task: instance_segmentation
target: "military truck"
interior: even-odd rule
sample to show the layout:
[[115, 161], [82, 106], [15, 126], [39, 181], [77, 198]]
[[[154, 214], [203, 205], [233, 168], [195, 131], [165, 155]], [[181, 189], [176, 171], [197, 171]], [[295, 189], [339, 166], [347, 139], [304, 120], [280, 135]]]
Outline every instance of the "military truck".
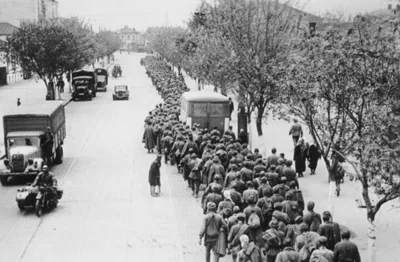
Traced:
[[[12, 168], [0, 170], [0, 181], [2, 185], [7, 185], [10, 178], [14, 177], [35, 178], [41, 167], [43, 162], [44, 156], [42, 145], [43, 136], [49, 127], [54, 139], [52, 149], [51, 164], [61, 164], [63, 160], [63, 142], [66, 137], [65, 116], [64, 106], [61, 102], [53, 101], [47, 101], [40, 105], [31, 105], [25, 104], [13, 110], [12, 114], [7, 114], [3, 116], [4, 137], [4, 141], [6, 156], [10, 163]], [[37, 170], [30, 172], [24, 172], [28, 164], [28, 159], [33, 159], [37, 165]]]

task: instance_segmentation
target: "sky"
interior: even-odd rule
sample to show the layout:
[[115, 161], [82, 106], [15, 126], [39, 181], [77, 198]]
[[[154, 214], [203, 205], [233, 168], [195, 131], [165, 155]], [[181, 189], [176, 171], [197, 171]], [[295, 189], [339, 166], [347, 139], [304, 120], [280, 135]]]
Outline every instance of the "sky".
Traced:
[[[116, 30], [126, 26], [133, 27], [140, 31], [145, 31], [147, 27], [164, 25], [173, 26], [175, 25], [184, 26], [192, 13], [193, 13], [202, 0], [58, 0], [59, 4], [59, 15], [65, 17], [77, 16], [84, 19], [92, 24], [95, 30], [102, 29]], [[388, 0], [297, 0], [297, 7], [313, 14], [323, 14], [327, 12], [339, 12], [348, 15], [373, 11], [387, 7]]]

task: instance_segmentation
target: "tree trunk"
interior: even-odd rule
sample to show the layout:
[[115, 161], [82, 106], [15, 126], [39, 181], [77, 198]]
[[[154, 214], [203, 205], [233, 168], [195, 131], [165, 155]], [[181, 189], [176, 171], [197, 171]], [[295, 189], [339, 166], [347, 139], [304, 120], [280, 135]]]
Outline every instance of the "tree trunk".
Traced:
[[69, 81], [69, 91], [71, 94], [73, 90], [72, 89], [72, 71], [68, 71], [69, 76], [68, 80], [69, 79], [68, 83]]
[[334, 216], [335, 206], [335, 199], [336, 185], [335, 181], [334, 176], [330, 170], [330, 162], [327, 156], [323, 156], [324, 161], [328, 172], [329, 192], [328, 199], [328, 209], [330, 213]]
[[373, 220], [369, 220], [368, 228], [368, 232], [367, 236], [368, 238], [368, 256], [369, 262], [376, 262], [376, 235], [375, 228], [376, 228]]
[[261, 106], [259, 107], [257, 107], [257, 113], [256, 124], [258, 136], [262, 136], [263, 135], [262, 126], [262, 122], [265, 110], [265, 107]]
[[54, 83], [52, 79], [46, 86], [47, 87], [47, 91], [46, 100], [55, 100], [55, 96]]

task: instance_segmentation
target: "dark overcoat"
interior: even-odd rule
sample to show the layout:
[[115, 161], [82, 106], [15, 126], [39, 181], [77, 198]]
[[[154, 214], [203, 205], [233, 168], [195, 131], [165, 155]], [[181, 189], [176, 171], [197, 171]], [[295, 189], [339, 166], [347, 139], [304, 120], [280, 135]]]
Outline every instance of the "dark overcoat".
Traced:
[[157, 159], [153, 161], [150, 167], [149, 174], [149, 182], [150, 186], [160, 186], [160, 170], [161, 162]]

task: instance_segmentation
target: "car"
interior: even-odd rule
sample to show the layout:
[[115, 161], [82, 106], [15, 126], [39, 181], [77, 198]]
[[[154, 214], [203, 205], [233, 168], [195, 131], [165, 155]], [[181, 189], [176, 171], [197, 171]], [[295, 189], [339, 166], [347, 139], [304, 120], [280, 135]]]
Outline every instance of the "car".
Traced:
[[129, 100], [129, 93], [128, 86], [126, 85], [118, 85], [114, 87], [114, 91], [112, 97], [113, 95], [113, 100]]

